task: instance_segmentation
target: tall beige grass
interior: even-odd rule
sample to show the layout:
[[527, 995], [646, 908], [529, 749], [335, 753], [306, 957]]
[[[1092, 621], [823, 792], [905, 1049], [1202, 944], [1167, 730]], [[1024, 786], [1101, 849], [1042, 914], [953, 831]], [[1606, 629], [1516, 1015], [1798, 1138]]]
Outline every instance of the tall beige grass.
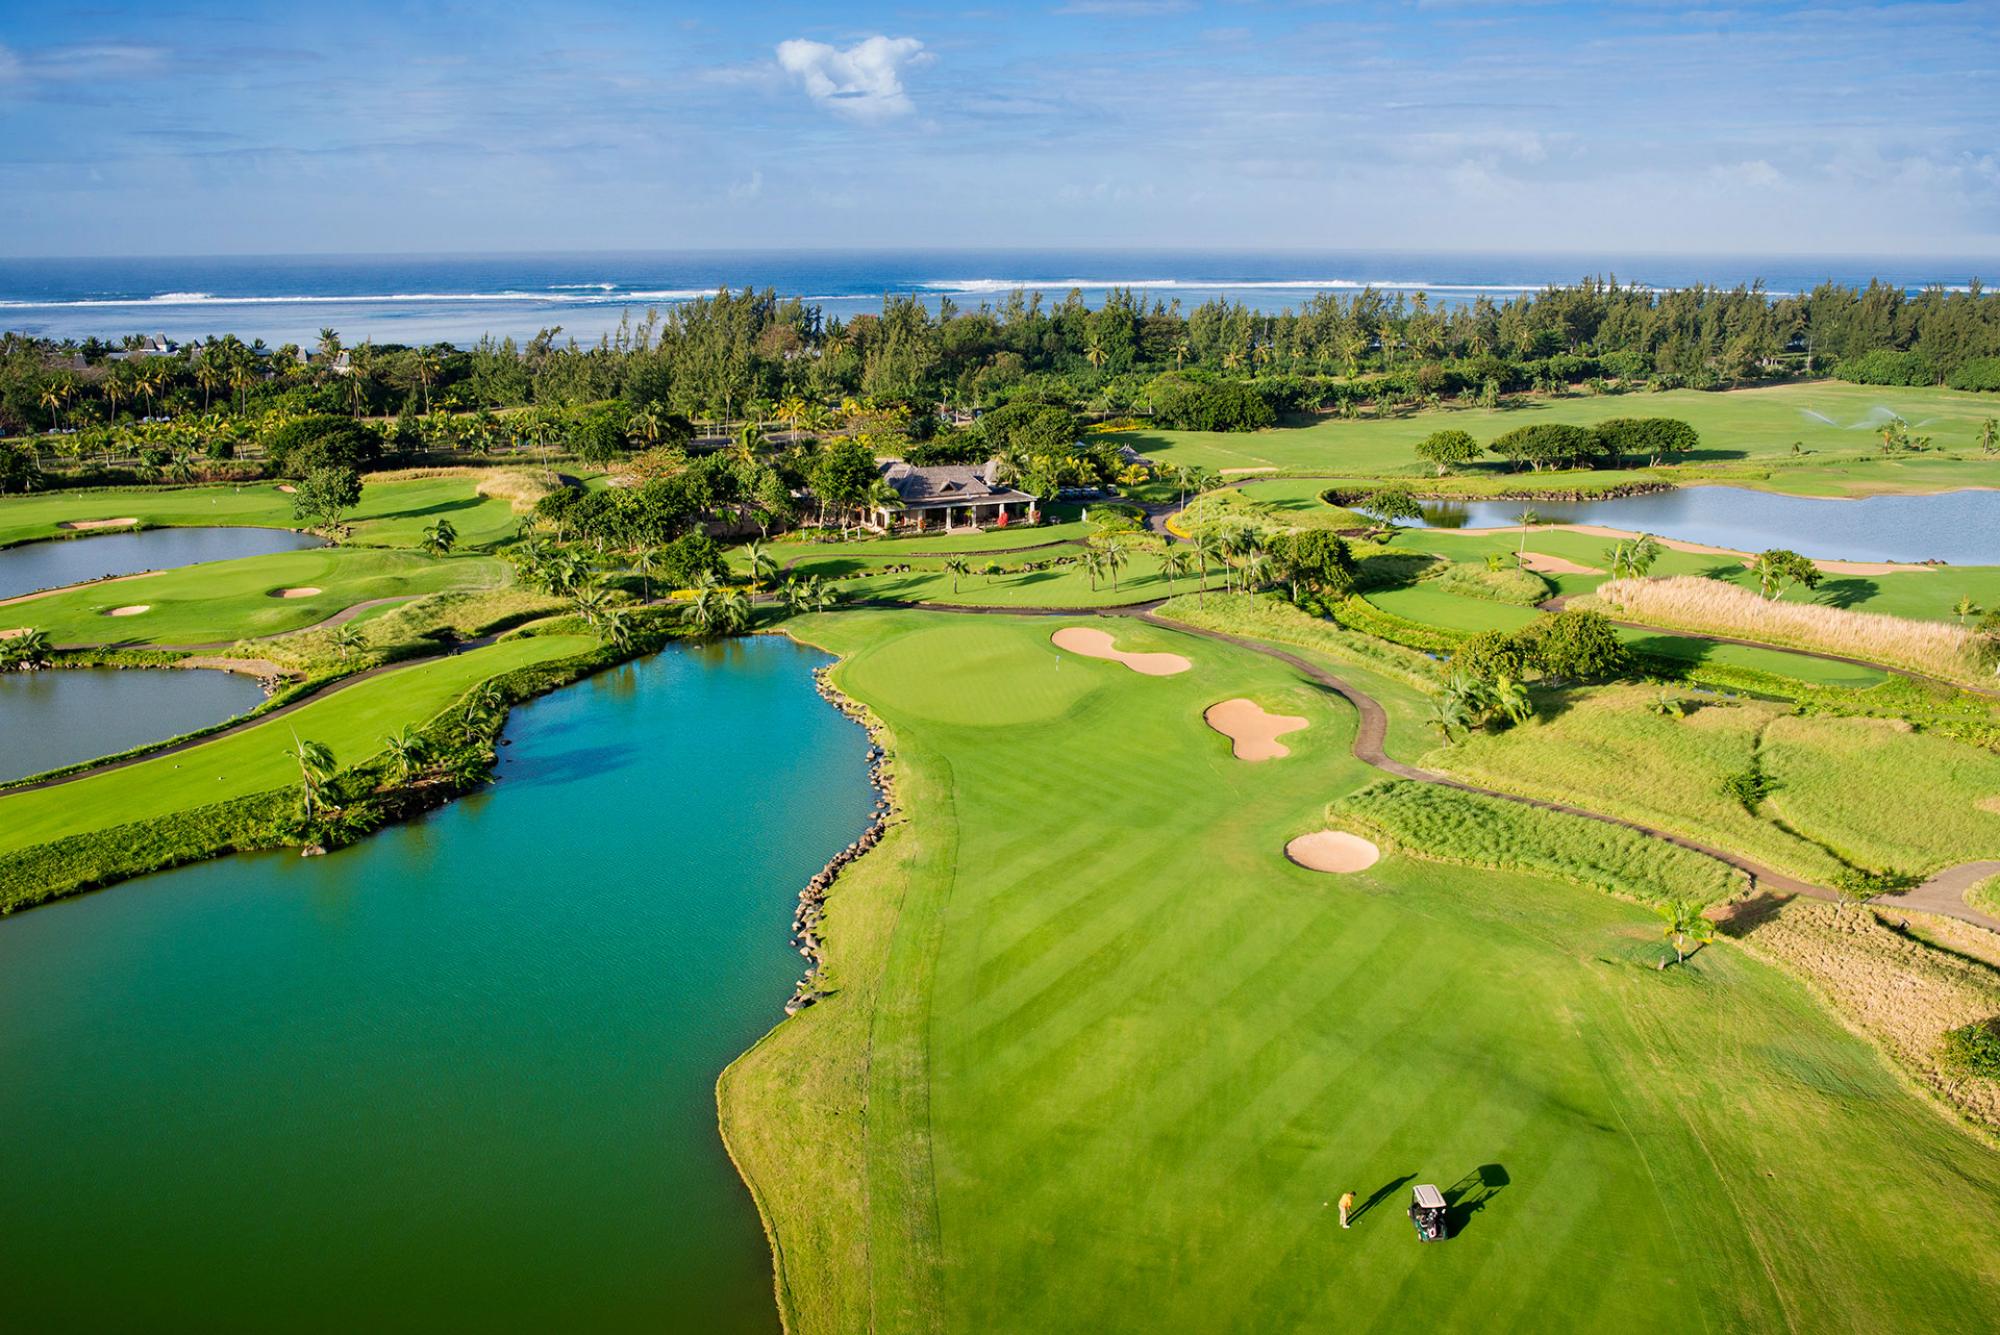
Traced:
[[524, 514], [532, 511], [538, 500], [558, 489], [559, 484], [551, 481], [546, 474], [514, 470], [500, 470], [485, 474], [476, 486], [476, 495], [507, 500], [515, 513]]
[[1772, 601], [1737, 585], [1698, 576], [1679, 576], [1657, 579], [1622, 579], [1605, 582], [1596, 593], [1614, 616], [1664, 627], [1712, 633], [1880, 663], [1957, 681], [1982, 682], [1991, 679], [1981, 666], [1977, 635], [1955, 625], [1800, 603]]

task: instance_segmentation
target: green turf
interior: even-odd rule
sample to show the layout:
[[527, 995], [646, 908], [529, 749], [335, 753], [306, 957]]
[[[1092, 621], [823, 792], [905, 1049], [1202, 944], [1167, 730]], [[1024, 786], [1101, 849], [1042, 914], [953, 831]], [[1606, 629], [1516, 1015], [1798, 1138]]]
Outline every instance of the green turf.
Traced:
[[[132, 517], [149, 526], [244, 525], [296, 528], [303, 522], [294, 516], [292, 496], [279, 492], [274, 482], [175, 488], [127, 488], [45, 492], [0, 500], [0, 546], [61, 534], [58, 524], [68, 521]], [[480, 545], [513, 536], [518, 520], [508, 500], [476, 496], [477, 479], [462, 477], [366, 482], [360, 506], [350, 515], [357, 543], [415, 546], [424, 528], [441, 518], [451, 521], [462, 545]]]
[[[911, 558], [893, 563], [912, 565], [912, 570], [840, 580], [836, 588], [842, 598], [989, 606], [1106, 607], [1142, 602], [1193, 589], [1199, 580], [1185, 575], [1170, 585], [1160, 571], [1158, 555], [1144, 550], [1132, 550], [1116, 582], [1102, 576], [1094, 588], [1079, 564], [1034, 571], [1010, 571], [988, 576], [977, 571], [984, 562], [973, 561], [973, 573], [953, 579], [938, 559]], [[854, 556], [843, 551], [800, 560], [793, 568], [798, 575], [840, 576], [886, 564], [880, 559]], [[1046, 560], [1055, 555], [1080, 556], [1083, 549], [1075, 546], [991, 559], [1000, 564]], [[1211, 567], [1210, 582], [1219, 588], [1220, 572]]]
[[326, 743], [344, 767], [365, 760], [379, 750], [384, 737], [405, 723], [421, 723], [454, 701], [474, 683], [520, 667], [567, 657], [595, 644], [588, 636], [550, 636], [520, 639], [387, 672], [310, 703], [295, 712], [185, 751], [41, 790], [0, 797], [0, 855], [61, 838], [279, 788], [297, 780], [296, 762], [285, 752], [294, 735]]
[[[1676, 692], [1691, 709], [1684, 719], [1655, 712], [1658, 689], [1631, 685], [1570, 692], [1559, 702], [1545, 702], [1545, 716], [1499, 733], [1478, 735], [1428, 755], [1425, 763], [1485, 785], [1621, 815], [1745, 854], [1826, 885], [1844, 864], [1926, 873], [1963, 861], [2000, 856], [2000, 814], [1978, 806], [2000, 794], [2000, 758], [1988, 751], [1885, 720], [1792, 715], [1787, 707], [1758, 701], [1724, 701]], [[1773, 788], [1752, 813], [1723, 787], [1725, 780], [1754, 767], [1766, 774]]]
[[[1269, 659], [1147, 627], [1106, 622], [1122, 647], [1184, 652], [1195, 669], [1160, 679], [1050, 651], [1055, 620], [985, 621], [910, 613], [851, 612], [813, 620], [806, 633], [847, 655], [835, 677], [886, 718], [917, 823], [835, 895], [832, 967], [841, 990], [740, 1062], [724, 1089], [726, 1122], [739, 1128], [781, 1108], [810, 1119], [730, 1138], [778, 1232], [781, 1295], [795, 1329], [1106, 1331], [1356, 1329], [1984, 1329], [2000, 1270], [2000, 1157], [1926, 1108], [1795, 984], [1724, 945], [1662, 975], [1657, 923], [1641, 910], [1566, 884], [1391, 858], [1361, 877], [1326, 878], [1290, 866], [1277, 850], [1370, 774], [1348, 756], [1352, 714]], [[1249, 766], [1200, 722], [1205, 705], [1237, 694], [1311, 719], [1286, 759]], [[1484, 1177], [1491, 1193], [1448, 1245], [1420, 1247], [1400, 1213], [1411, 1183], [1464, 1184]], [[1381, 1200], [1343, 1233], [1329, 1206], [1344, 1188]]]
[[[139, 578], [90, 585], [0, 608], [0, 626], [31, 625], [46, 632], [54, 642], [145, 646], [222, 642], [279, 634], [315, 624], [357, 604], [375, 599], [500, 586], [510, 578], [508, 567], [496, 558], [474, 555], [436, 559], [405, 551], [358, 547], [312, 549], [182, 567]], [[283, 589], [318, 588], [316, 595], [289, 598], [276, 596]], [[144, 605], [146, 612], [120, 617], [109, 616], [112, 609]]]
[[1419, 584], [1414, 586], [1370, 592], [1366, 596], [1369, 602], [1392, 614], [1424, 623], [1461, 631], [1513, 630], [1534, 622], [1541, 614], [1530, 608], [1455, 593]]
[[[1281, 427], [1253, 433], [1136, 432], [1126, 439], [1158, 462], [1226, 470], [1264, 469], [1338, 477], [1401, 476], [1417, 481], [1433, 474], [1411, 454], [1416, 441], [1445, 426], [1464, 429], [1483, 445], [1510, 429], [1539, 422], [1589, 423], [1620, 416], [1674, 416], [1691, 422], [1702, 436], [1693, 459], [1657, 471], [1664, 480], [1725, 479], [1800, 494], [1855, 494], [2000, 484], [2000, 458], [1976, 456], [1979, 424], [1995, 413], [1992, 397], [1937, 389], [1898, 389], [1815, 382], [1719, 392], [1686, 391], [1522, 399], [1495, 410], [1448, 408], [1374, 419], [1325, 419], [1306, 427]], [[1962, 461], [1927, 456], [1882, 460], [1873, 428], [1887, 411], [1897, 413], [1931, 436], [1939, 449], [1972, 455]], [[1528, 486], [1547, 479], [1513, 478], [1495, 456], [1467, 472], [1471, 478], [1496, 478], [1495, 485]], [[1647, 480], [1646, 470], [1629, 470], [1623, 481]], [[1794, 441], [1806, 452], [1792, 455]]]

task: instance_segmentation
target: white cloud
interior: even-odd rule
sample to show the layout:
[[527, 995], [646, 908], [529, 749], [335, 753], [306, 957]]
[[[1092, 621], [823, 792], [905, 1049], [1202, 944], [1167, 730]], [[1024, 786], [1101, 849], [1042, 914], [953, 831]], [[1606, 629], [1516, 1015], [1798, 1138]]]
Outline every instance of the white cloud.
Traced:
[[877, 121], [905, 115], [915, 109], [903, 86], [902, 71], [908, 67], [925, 63], [929, 58], [921, 41], [915, 38], [874, 35], [842, 50], [824, 43], [801, 39], [786, 40], [777, 47], [778, 64], [799, 83], [813, 100], [840, 114], [858, 120]]

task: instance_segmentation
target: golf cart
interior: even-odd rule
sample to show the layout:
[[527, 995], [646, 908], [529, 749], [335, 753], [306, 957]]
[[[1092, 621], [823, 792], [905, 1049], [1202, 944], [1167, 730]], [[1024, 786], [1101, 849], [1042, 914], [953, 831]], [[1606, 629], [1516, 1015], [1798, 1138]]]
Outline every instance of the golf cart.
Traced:
[[1426, 1242], [1446, 1239], [1449, 1235], [1446, 1202], [1436, 1185], [1424, 1184], [1413, 1188], [1413, 1201], [1408, 1211], [1420, 1241]]

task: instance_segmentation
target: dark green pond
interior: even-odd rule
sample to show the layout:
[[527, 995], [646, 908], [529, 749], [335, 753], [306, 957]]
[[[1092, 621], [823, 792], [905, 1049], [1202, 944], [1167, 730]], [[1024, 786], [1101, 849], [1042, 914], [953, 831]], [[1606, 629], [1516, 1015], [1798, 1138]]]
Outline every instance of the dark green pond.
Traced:
[[817, 698], [808, 673], [818, 656], [772, 636], [710, 649], [674, 650], [522, 708], [512, 721], [496, 788], [325, 859], [271, 854], [208, 862], [0, 921], [0, 1327], [39, 1331], [768, 1331], [776, 1328], [768, 1255], [753, 1208], [718, 1140], [712, 1085], [721, 1068], [777, 1019], [802, 962], [786, 940], [797, 888], [866, 823], [864, 734]]

